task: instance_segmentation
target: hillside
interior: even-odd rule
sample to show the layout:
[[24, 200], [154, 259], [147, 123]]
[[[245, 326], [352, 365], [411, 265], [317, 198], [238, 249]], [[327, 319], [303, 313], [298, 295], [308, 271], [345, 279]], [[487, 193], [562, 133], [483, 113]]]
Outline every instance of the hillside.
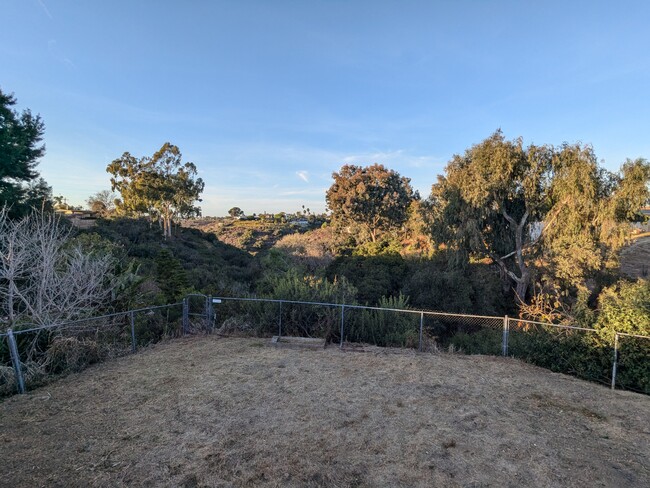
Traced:
[[285, 236], [306, 231], [307, 229], [291, 223], [273, 222], [264, 222], [257, 220], [239, 220], [228, 218], [221, 218], [217, 219], [198, 219], [186, 220], [182, 222], [183, 227], [197, 229], [207, 234], [214, 234], [221, 242], [245, 251], [252, 255], [271, 248], [281, 239]]
[[3, 447], [3, 483], [14, 487], [49, 486], [358, 486], [558, 486], [650, 486], [649, 404], [646, 396], [608, 389], [510, 359], [384, 350], [366, 353], [342, 352], [334, 348], [316, 350], [274, 349], [260, 339], [225, 339], [212, 336], [181, 339], [156, 346], [139, 354], [100, 364], [50, 385], [0, 402], [0, 443]]
[[211, 293], [216, 289], [244, 291], [249, 289], [255, 273], [253, 258], [250, 254], [236, 247], [220, 241], [215, 235], [196, 229], [178, 227], [173, 238], [165, 240], [158, 226], [151, 224], [143, 219], [124, 219], [98, 220], [97, 225], [88, 231], [98, 234], [119, 246], [126, 256], [137, 260], [143, 273], [150, 275], [156, 268], [156, 260], [162, 249], [167, 249], [186, 271], [188, 284], [196, 290]]
[[650, 277], [650, 235], [645, 235], [636, 239], [628, 246], [622, 250], [620, 259], [621, 263], [621, 272], [626, 275], [633, 278], [646, 278]]

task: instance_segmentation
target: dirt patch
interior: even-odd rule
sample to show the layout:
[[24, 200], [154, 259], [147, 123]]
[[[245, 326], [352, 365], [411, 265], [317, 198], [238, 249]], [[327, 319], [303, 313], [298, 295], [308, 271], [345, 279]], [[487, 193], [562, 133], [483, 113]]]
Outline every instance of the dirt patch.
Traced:
[[628, 246], [624, 248], [621, 252], [620, 260], [621, 272], [630, 277], [635, 278], [646, 278], [650, 277], [650, 236], [644, 236], [636, 239]]
[[95, 366], [26, 395], [9, 398], [0, 404], [0, 438], [3, 485], [12, 486], [391, 486], [650, 486], [650, 399], [646, 396], [608, 389], [513, 360], [492, 357], [378, 352], [359, 354], [332, 349], [306, 350], [265, 347], [265, 341], [250, 339], [225, 339], [212, 336], [177, 340], [134, 355]]

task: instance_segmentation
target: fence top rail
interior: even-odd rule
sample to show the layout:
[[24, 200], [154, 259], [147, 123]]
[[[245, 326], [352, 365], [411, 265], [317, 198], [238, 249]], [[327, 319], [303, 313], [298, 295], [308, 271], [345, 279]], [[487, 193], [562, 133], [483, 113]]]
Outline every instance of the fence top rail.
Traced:
[[580, 330], [592, 332], [597, 332], [597, 330], [592, 328], [579, 327], [559, 324], [554, 324], [545, 322], [541, 322], [523, 319], [513, 318], [508, 318], [509, 322], [518, 322], [528, 324], [556, 327], [557, 328], [562, 328], [576, 330]]
[[650, 339], [650, 336], [634, 334], [618, 332], [616, 332], [617, 335], [622, 336], [638, 338], [645, 339]]
[[504, 317], [465, 314], [441, 312], [428, 311], [412, 309], [406, 309], [388, 308], [368, 306], [337, 303], [317, 302], [289, 300], [280, 299], [258, 298], [224, 297], [219, 297], [215, 296], [213, 299], [239, 301], [254, 301], [261, 302], [284, 303], [338, 307], [349, 309], [358, 309], [384, 311], [401, 312], [415, 314], [421, 314], [435, 316], [448, 316], [478, 319], [490, 319], [502, 321]]
[[134, 313], [148, 311], [182, 305], [182, 301], [177, 303], [164, 305], [147, 307], [108, 314], [100, 316], [74, 320], [66, 322], [58, 323], [36, 327], [33, 327], [28, 329], [14, 330], [13, 333], [18, 334], [38, 331], [48, 329], [65, 327], [76, 324], [86, 322], [103, 319], [120, 316], [125, 316]]

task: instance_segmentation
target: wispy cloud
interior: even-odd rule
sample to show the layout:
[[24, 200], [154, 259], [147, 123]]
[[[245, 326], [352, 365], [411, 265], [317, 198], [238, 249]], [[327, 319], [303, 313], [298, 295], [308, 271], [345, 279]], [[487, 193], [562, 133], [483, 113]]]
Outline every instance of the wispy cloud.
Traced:
[[65, 56], [59, 48], [58, 49], [57, 41], [51, 38], [48, 42], [48, 50], [53, 57], [58, 61], [62, 63], [71, 68], [76, 69], [76, 66], [69, 57]]
[[45, 4], [42, 0], [36, 0], [37, 4], [41, 7], [45, 14], [51, 19], [53, 19], [53, 18], [49, 10]]
[[307, 171], [303, 170], [299, 171], [297, 171], [296, 174], [300, 179], [307, 183], [309, 183], [309, 175]]

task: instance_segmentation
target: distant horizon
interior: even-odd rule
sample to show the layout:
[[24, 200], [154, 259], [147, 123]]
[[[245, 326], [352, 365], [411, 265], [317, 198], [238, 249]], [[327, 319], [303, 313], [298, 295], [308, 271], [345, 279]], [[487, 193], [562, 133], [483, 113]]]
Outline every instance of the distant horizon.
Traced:
[[424, 199], [449, 160], [501, 128], [507, 140], [522, 137], [525, 144], [559, 145], [565, 142], [590, 144], [605, 168], [615, 172], [627, 158], [650, 157], [650, 96], [650, 38], [645, 34], [650, 4], [635, 0], [620, 6], [604, 1], [532, 4], [515, 1], [478, 2], [463, 0], [454, 3], [377, 1], [333, 2], [244, 1], [235, 3], [115, 2], [93, 3], [8, 0], [2, 9], [7, 20], [0, 34], [0, 89], [16, 95], [18, 111], [28, 108], [44, 118], [46, 153], [37, 168], [56, 194], [65, 196], [72, 205], [84, 205], [89, 195], [111, 188], [106, 166], [127, 151], [136, 156], [150, 156], [167, 140], [180, 148], [184, 161], [194, 162], [206, 184], [201, 205], [203, 215], [220, 216], [236, 205], [247, 212], [295, 212], [303, 205], [319, 213], [325, 211], [325, 192], [332, 182], [331, 175], [344, 164], [382, 164], [408, 178]]

